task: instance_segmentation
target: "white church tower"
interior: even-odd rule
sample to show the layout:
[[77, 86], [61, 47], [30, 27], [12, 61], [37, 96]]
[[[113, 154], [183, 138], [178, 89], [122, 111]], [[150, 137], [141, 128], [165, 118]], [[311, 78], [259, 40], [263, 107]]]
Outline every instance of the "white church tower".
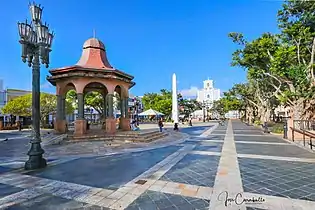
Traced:
[[220, 99], [220, 89], [218, 89], [214, 88], [213, 80], [210, 80], [208, 77], [208, 79], [203, 81], [203, 89], [198, 91], [197, 96], [197, 101], [203, 103], [207, 104], [208, 108], [212, 108], [211, 107], [213, 103], [213, 102]]

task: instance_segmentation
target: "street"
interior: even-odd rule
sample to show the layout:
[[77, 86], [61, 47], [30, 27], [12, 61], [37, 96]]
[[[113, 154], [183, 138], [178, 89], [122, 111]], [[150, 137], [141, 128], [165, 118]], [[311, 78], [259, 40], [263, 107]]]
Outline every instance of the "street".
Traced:
[[[191, 127], [181, 128], [180, 132], [186, 135], [184, 139], [174, 139], [165, 143], [128, 150], [120, 150], [114, 155], [104, 151], [94, 154], [61, 155], [48, 158], [48, 167], [40, 170], [28, 171], [7, 167], [4, 163], [0, 167], [0, 209], [122, 209], [243, 209], [287, 209], [315, 209], [315, 153], [310, 152], [273, 135], [263, 134], [261, 130], [252, 126], [248, 126], [238, 121], [231, 121], [222, 126], [217, 125], [201, 124]], [[8, 160], [12, 157], [16, 162], [19, 157], [22, 164], [21, 156], [9, 156], [16, 150], [22, 151], [24, 145], [27, 153], [27, 146], [22, 143], [17, 148], [5, 147], [8, 142], [15, 144], [15, 140], [0, 142], [1, 160]]]

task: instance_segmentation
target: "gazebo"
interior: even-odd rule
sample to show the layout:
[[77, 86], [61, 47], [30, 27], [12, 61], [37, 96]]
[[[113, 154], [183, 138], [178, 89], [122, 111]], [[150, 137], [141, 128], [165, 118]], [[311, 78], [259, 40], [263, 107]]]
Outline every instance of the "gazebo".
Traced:
[[113, 100], [114, 92], [119, 93], [121, 114], [120, 127], [123, 130], [130, 130], [130, 123], [128, 111], [128, 107], [129, 89], [136, 84], [132, 81], [134, 77], [119, 70], [111, 66], [107, 58], [104, 44], [99, 40], [95, 38], [91, 38], [84, 42], [82, 55], [77, 64], [72, 66], [49, 70], [51, 76], [47, 76], [47, 80], [53, 85], [56, 86], [57, 106], [56, 117], [54, 127], [55, 131], [59, 133], [66, 133], [67, 129], [65, 107], [65, 100], [67, 92], [72, 89], [76, 90], [78, 103], [78, 115], [75, 124], [74, 136], [82, 135], [86, 133], [87, 125], [84, 115], [84, 98], [87, 93], [91, 91], [96, 91], [103, 95], [104, 102], [105, 126], [106, 133], [112, 134], [116, 132], [116, 122], [113, 111]]

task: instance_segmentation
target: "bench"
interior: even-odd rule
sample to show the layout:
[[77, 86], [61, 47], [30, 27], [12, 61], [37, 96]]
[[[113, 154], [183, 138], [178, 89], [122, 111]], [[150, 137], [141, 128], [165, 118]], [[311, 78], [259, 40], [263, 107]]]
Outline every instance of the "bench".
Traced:
[[291, 127], [290, 128], [292, 131], [292, 140], [294, 143], [294, 133], [296, 132], [303, 135], [303, 143], [305, 147], [306, 144], [305, 137], [309, 137], [310, 138], [309, 141], [308, 146], [309, 144], [311, 151], [313, 147], [314, 146], [312, 142], [313, 137], [315, 140], [315, 134], [309, 131], [302, 129], [298, 129]]

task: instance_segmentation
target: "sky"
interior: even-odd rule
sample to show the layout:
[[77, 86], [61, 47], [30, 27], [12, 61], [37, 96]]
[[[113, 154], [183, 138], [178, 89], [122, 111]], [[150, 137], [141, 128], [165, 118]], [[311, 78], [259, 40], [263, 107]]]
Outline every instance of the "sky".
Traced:
[[[93, 37], [93, 31], [95, 30], [96, 37], [104, 43], [107, 51], [107, 56], [112, 66], [134, 76], [136, 84], [130, 91], [134, 95], [142, 95], [148, 92], [157, 92], [161, 89], [171, 89], [172, 74], [176, 72], [178, 83], [178, 89], [186, 96], [193, 96], [207, 78], [213, 79], [215, 87], [225, 91], [232, 87], [236, 83], [244, 82], [246, 78], [244, 70], [230, 66], [232, 54], [238, 47], [226, 36], [231, 32], [242, 32], [247, 40], [255, 39], [265, 32], [277, 33], [277, 13], [283, 2], [276, 0], [197, 0], [193, 1], [171, 0], [79, 0], [38, 0], [44, 7], [42, 20], [47, 22], [56, 34], [50, 56], [50, 66], [47, 70], [42, 64], [41, 73], [41, 91], [55, 93], [55, 88], [46, 81], [49, 69], [57, 68], [76, 64], [81, 55], [83, 43], [88, 39]], [[31, 69], [21, 61], [21, 49], [17, 27], [17, 22], [30, 18], [28, 7], [28, 0], [11, 0], [1, 2], [2, 8], [8, 8], [1, 11], [0, 56], [1, 69], [0, 78], [4, 80], [4, 88], [31, 90]]]

